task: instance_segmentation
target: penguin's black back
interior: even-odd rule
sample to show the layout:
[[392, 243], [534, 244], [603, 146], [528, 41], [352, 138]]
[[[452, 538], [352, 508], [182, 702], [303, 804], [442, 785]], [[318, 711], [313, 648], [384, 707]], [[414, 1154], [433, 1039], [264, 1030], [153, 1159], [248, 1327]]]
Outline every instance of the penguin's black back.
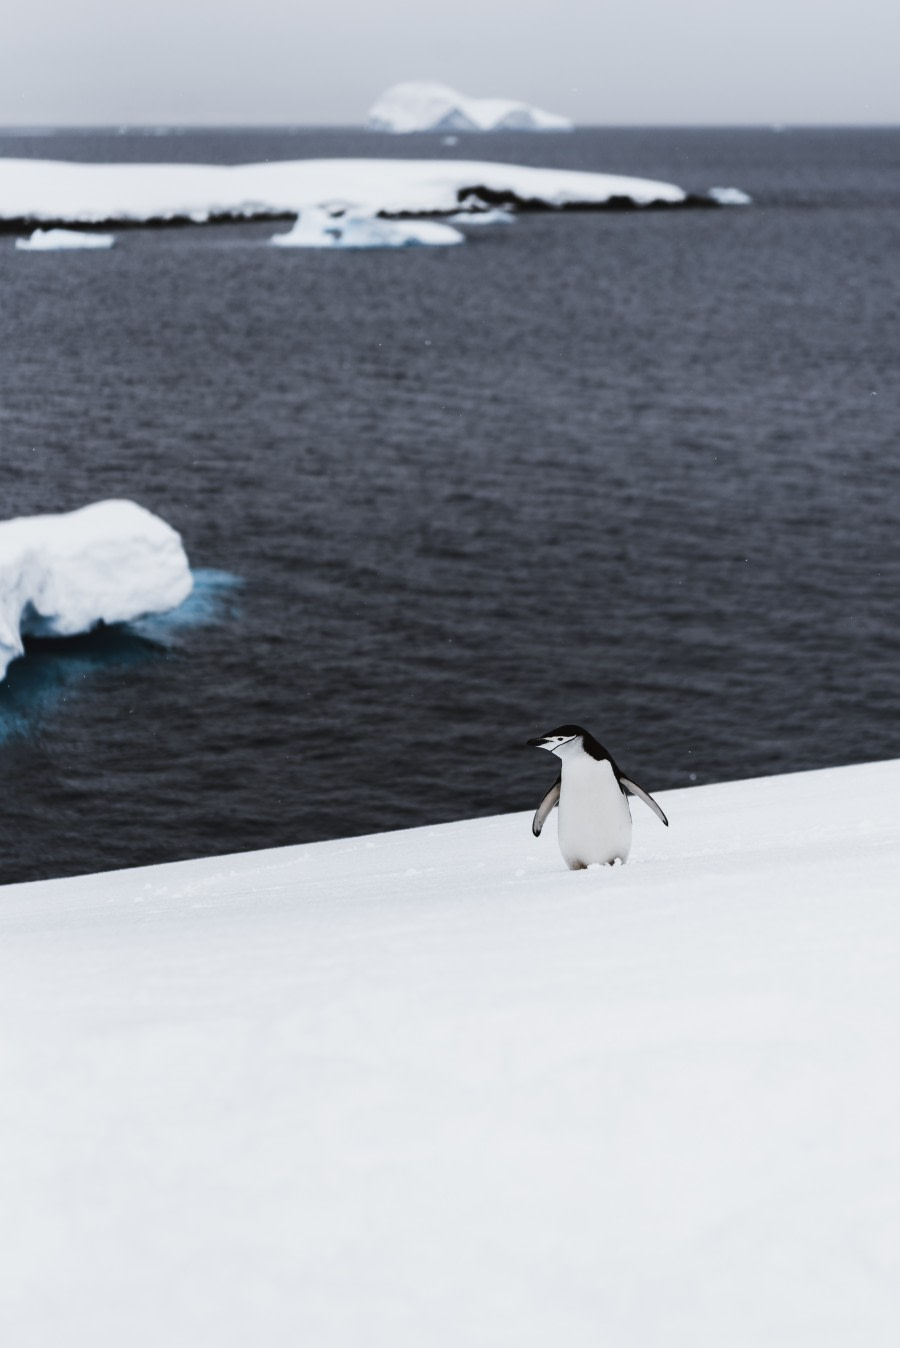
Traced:
[[622, 773], [609, 751], [594, 737], [582, 727], [574, 724], [568, 724], [559, 727], [550, 732], [548, 736], [564, 736], [569, 737], [578, 736], [582, 738], [585, 752], [597, 761], [609, 761], [618, 782], [622, 779]]

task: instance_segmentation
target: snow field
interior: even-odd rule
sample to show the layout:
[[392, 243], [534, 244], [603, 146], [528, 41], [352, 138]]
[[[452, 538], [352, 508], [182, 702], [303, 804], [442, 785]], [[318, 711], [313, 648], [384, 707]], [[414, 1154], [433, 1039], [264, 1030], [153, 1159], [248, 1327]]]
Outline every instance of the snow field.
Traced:
[[520, 815], [0, 889], [0, 1186], [4, 1195], [0, 1320], [19, 1345], [305, 1345], [378, 1348], [403, 1344], [687, 1348], [797, 1348], [896, 1344], [900, 1323], [900, 884], [900, 761], [659, 793], [670, 830], [636, 804], [632, 858], [625, 868], [565, 871], [550, 820], [540, 841], [529, 830], [542, 779]]

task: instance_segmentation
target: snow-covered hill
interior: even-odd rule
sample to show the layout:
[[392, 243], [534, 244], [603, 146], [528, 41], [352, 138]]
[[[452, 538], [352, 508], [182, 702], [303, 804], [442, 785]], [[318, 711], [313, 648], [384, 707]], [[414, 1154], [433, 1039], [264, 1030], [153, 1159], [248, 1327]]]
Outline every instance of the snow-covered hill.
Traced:
[[683, 205], [689, 202], [685, 192], [674, 184], [618, 175], [461, 160], [344, 159], [281, 161], [233, 166], [176, 164], [99, 164], [0, 158], [0, 219], [17, 222], [95, 224], [102, 222], [141, 223], [189, 220], [198, 224], [221, 218], [252, 219], [295, 213], [311, 207], [351, 207], [392, 215], [455, 212], [464, 198], [484, 193], [484, 200], [504, 199], [554, 208], [576, 205], [602, 206], [612, 200], [642, 206], [657, 203]]
[[0, 1231], [0, 1322], [15, 1348], [159, 1348], [440, 1346], [724, 1348], [888, 1348], [900, 1334], [900, 761], [662, 793], [669, 831], [636, 802], [633, 858], [626, 868], [566, 872], [550, 824], [536, 843], [528, 809], [511, 816], [0, 890]]

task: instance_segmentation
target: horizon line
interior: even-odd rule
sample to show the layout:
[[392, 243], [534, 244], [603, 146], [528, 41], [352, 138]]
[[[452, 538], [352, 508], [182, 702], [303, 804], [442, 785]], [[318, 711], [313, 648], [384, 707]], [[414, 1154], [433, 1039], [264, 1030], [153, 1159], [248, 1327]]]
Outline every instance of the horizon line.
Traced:
[[408, 132], [371, 129], [363, 122], [222, 121], [174, 122], [155, 120], [128, 122], [0, 122], [0, 133], [25, 134], [82, 131], [124, 134], [129, 132], [210, 131], [363, 131], [370, 135], [381, 135], [402, 139], [417, 136], [454, 136], [474, 140], [493, 135], [507, 135], [518, 138], [539, 140], [551, 136], [570, 136], [573, 130], [761, 130], [777, 132], [796, 130], [900, 130], [898, 121], [730, 121], [642, 122], [626, 121], [576, 122], [571, 129], [527, 131], [504, 129], [484, 131], [426, 129]]

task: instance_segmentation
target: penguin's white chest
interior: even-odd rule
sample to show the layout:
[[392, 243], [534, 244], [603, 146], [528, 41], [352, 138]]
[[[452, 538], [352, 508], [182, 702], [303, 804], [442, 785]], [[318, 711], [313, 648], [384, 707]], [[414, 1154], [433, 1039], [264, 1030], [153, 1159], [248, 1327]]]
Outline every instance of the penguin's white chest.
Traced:
[[629, 804], [608, 761], [599, 762], [587, 754], [564, 761], [562, 769], [558, 817], [558, 836], [561, 853], [570, 869], [579, 869], [595, 863], [608, 864], [618, 859], [625, 863], [631, 846], [632, 824]]

